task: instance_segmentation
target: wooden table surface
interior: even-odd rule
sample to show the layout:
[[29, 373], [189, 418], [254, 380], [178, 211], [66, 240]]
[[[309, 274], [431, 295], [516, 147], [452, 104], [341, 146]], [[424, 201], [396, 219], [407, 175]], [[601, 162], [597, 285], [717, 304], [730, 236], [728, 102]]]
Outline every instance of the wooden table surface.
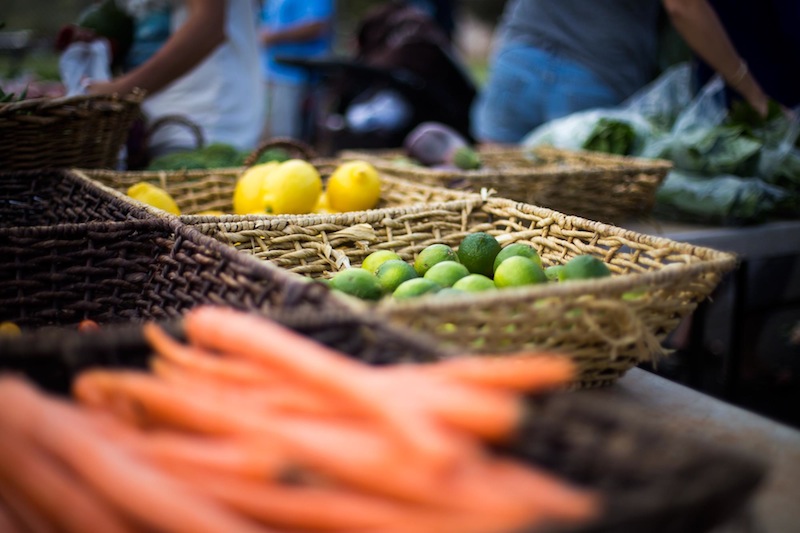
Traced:
[[671, 430], [737, 448], [767, 461], [769, 465], [769, 475], [754, 496], [747, 518], [752, 522], [745, 528], [740, 524], [734, 528], [730, 525], [720, 529], [720, 532], [787, 533], [800, 532], [800, 431], [745, 410], [638, 368], [634, 368], [611, 387], [578, 392], [582, 394], [621, 398], [647, 408], [660, 423]]

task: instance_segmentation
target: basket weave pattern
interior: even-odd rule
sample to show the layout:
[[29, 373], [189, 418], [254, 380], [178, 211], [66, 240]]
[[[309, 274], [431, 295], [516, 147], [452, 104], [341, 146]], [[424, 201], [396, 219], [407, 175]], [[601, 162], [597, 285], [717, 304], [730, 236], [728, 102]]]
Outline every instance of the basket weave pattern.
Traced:
[[[125, 194], [130, 186], [140, 182], [147, 182], [165, 189], [175, 200], [183, 215], [184, 220], [191, 223], [203, 220], [212, 221], [220, 217], [196, 214], [205, 211], [221, 211], [225, 213], [234, 213], [232, 200], [238, 178], [246, 168], [231, 168], [231, 169], [123, 172], [104, 170], [73, 170], [72, 172]], [[378, 207], [395, 207], [421, 203], [440, 202], [468, 197], [469, 195], [461, 191], [421, 185], [384, 174], [381, 178], [381, 198]], [[338, 164], [338, 160], [326, 159], [318, 159], [312, 161], [325, 182]], [[245, 219], [249, 216], [231, 215], [224, 215], [226, 220]]]
[[74, 326], [83, 319], [90, 318], [102, 324], [150, 319], [177, 318], [185, 310], [200, 304], [217, 304], [269, 314], [272, 309], [299, 309], [312, 314], [321, 310], [345, 311], [348, 307], [332, 297], [325, 287], [289, 277], [287, 273], [243, 256], [183, 225], [178, 220], [155, 219], [120, 222], [97, 222], [31, 227], [0, 228], [0, 251], [4, 259], [0, 266], [0, 320], [12, 320], [25, 329], [51, 325]]
[[78, 223], [94, 221], [119, 221], [150, 218], [153, 214], [142, 208], [134, 205], [117, 195], [104, 190], [88, 180], [63, 170], [53, 170], [42, 169], [34, 171], [17, 171], [0, 174], [0, 226], [33, 226], [63, 223]]
[[87, 168], [115, 168], [119, 152], [126, 140], [132, 123], [140, 113], [140, 107], [144, 94], [139, 91], [122, 97], [115, 95], [97, 95], [34, 99], [0, 105], [0, 169], [7, 170], [78, 167]]
[[485, 148], [480, 151], [484, 167], [477, 170], [443, 170], [414, 165], [397, 163], [396, 158], [404, 153], [395, 150], [383, 151], [345, 151], [340, 154], [343, 159], [366, 159], [384, 172], [425, 184], [478, 191], [482, 188], [494, 189], [498, 196], [545, 207], [565, 213], [610, 223], [616, 223], [651, 213], [655, 200], [655, 193], [672, 166], [669, 161], [617, 156], [605, 154], [564, 150], [541, 145], [529, 152], [520, 148], [509, 149]]
[[383, 300], [374, 307], [393, 321], [436, 336], [446, 346], [471, 351], [502, 352], [528, 348], [565, 349], [578, 362], [582, 372], [579, 385], [587, 387], [609, 384], [634, 365], [660, 354], [660, 341], [714, 289], [723, 275], [735, 265], [735, 256], [645, 235], [505, 199], [491, 198], [487, 200], [473, 199], [340, 215], [266, 218], [259, 220], [223, 221], [194, 224], [196, 228], [244, 252], [296, 273], [321, 279], [349, 266], [359, 266], [366, 256], [377, 250], [393, 250], [408, 262], [429, 244], [442, 243], [454, 247], [470, 232], [485, 231], [498, 237], [503, 243], [520, 242], [531, 244], [539, 251], [545, 265], [562, 264], [578, 254], [592, 254], [603, 259], [615, 275], [609, 279], [544, 285], [443, 298], [430, 297], [403, 301]]

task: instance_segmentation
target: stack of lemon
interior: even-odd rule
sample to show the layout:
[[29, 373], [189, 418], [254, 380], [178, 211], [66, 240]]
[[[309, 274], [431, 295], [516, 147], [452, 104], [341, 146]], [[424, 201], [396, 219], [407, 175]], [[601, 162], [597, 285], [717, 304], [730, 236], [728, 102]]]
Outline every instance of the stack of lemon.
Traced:
[[292, 159], [281, 163], [272, 162], [253, 166], [239, 178], [234, 194], [233, 207], [235, 214], [294, 214], [340, 212], [370, 209], [376, 206], [380, 196], [380, 178], [378, 172], [370, 163], [363, 161], [349, 161], [338, 166], [330, 176], [324, 189], [320, 174], [313, 164], [299, 159]]
[[[292, 214], [325, 213], [355, 211], [375, 208], [380, 198], [381, 181], [378, 171], [369, 162], [358, 160], [343, 162], [330, 175], [325, 188], [320, 174], [315, 166], [305, 160], [291, 159], [280, 163], [270, 162], [256, 165], [249, 168], [238, 178], [232, 201], [234, 214], [242, 215], [257, 214]], [[127, 192], [130, 197], [176, 215], [182, 214], [174, 199], [163, 189], [147, 182], [140, 182], [130, 187]], [[225, 214], [215, 210], [195, 214], [220, 215]]]

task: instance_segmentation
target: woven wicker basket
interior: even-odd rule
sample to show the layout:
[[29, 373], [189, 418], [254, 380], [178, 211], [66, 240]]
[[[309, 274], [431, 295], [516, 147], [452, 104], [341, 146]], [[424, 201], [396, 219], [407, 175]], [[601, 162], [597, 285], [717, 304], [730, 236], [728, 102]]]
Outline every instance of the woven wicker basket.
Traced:
[[[602, 401], [575, 392], [529, 399], [526, 417], [515, 440], [500, 451], [512, 455], [582, 486], [601, 491], [605, 505], [603, 514], [594, 523], [568, 530], [572, 533], [703, 533], [735, 516], [756, 490], [766, 471], [765, 463], [721, 445], [689, 438], [652, 420], [648, 411], [629, 402], [606, 398]], [[0, 338], [0, 368], [23, 373], [50, 391], [67, 393], [73, 376], [83, 368], [100, 366], [144, 368], [151, 352], [138, 326], [129, 324], [86, 333], [58, 331], [46, 331], [16, 339]], [[423, 362], [432, 356], [429, 346], [414, 345], [394, 332], [366, 328], [361, 321], [351, 322], [318, 314], [310, 322], [282, 315], [278, 318], [295, 329], [335, 348], [347, 347], [347, 352], [360, 359], [379, 363], [386, 350], [403, 353], [414, 347], [417, 351], [410, 360]], [[179, 322], [161, 323], [180, 336]]]
[[[75, 175], [89, 179], [124, 194], [130, 186], [140, 182], [147, 182], [165, 189], [175, 200], [183, 214], [182, 219], [189, 223], [208, 222], [220, 220], [230, 221], [256, 219], [267, 215], [229, 215], [217, 216], [196, 214], [205, 211], [233, 212], [232, 200], [237, 180], [245, 168], [169, 171], [150, 171], [126, 172], [102, 170], [90, 170], [76, 169], [72, 171]], [[382, 179], [381, 197], [378, 208], [403, 206], [422, 203], [441, 202], [467, 197], [471, 195], [461, 191], [416, 184], [407, 180], [383, 174]], [[330, 159], [317, 159], [312, 161], [321, 174], [324, 182], [341, 161]], [[140, 204], [156, 214], [163, 215], [163, 212]], [[129, 201], [139, 204], [134, 199]]]
[[310, 283], [279, 269], [242, 255], [174, 219], [151, 218], [147, 220], [0, 228], [0, 320], [14, 321], [24, 330], [48, 327], [75, 327], [82, 319], [91, 319], [103, 325], [123, 322], [177, 318], [186, 310], [200, 304], [219, 304], [269, 315], [277, 311], [311, 317], [321, 313], [338, 313], [347, 318], [357, 317], [349, 304], [320, 284]]
[[33, 171], [21, 171], [0, 173], [0, 227], [48, 225], [62, 223], [78, 223], [94, 221], [119, 221], [152, 218], [151, 212], [97, 185], [90, 181], [63, 170], [53, 169], [41, 169]]
[[603, 259], [614, 273], [613, 278], [537, 286], [447, 297], [425, 297], [399, 302], [386, 298], [377, 304], [357, 303], [390, 317], [392, 321], [434, 335], [447, 346], [469, 351], [503, 352], [529, 348], [562, 349], [577, 361], [581, 371], [578, 386], [589, 387], [609, 384], [637, 364], [661, 353], [660, 342], [715, 288], [722, 276], [736, 265], [733, 255], [641, 234], [509, 200], [472, 198], [444, 203], [325, 216], [281, 217], [194, 224], [201, 232], [233, 245], [236, 249], [305, 276], [321, 279], [349, 266], [359, 266], [367, 255], [377, 250], [393, 250], [409, 262], [427, 245], [440, 242], [455, 248], [466, 234], [483, 230], [497, 236], [502, 243], [521, 242], [535, 246], [546, 265], [562, 264], [577, 254], [591, 254]]
[[484, 165], [482, 169], [469, 171], [459, 170], [439, 170], [400, 162], [396, 159], [404, 153], [400, 151], [345, 151], [340, 154], [341, 159], [366, 159], [384, 172], [430, 185], [478, 191], [483, 188], [495, 189], [497, 196], [541, 206], [590, 219], [610, 223], [619, 223], [649, 214], [655, 204], [655, 193], [672, 166], [670, 161], [618, 156], [594, 152], [572, 151], [545, 146], [540, 146], [530, 150], [522, 148], [481, 148], [481, 155]]
[[108, 95], [97, 95], [34, 99], [0, 105], [0, 169], [4, 171], [47, 168], [77, 167], [86, 168], [116, 168], [120, 150], [128, 137], [130, 128], [140, 111], [140, 106], [145, 93], [136, 92], [126, 96]]

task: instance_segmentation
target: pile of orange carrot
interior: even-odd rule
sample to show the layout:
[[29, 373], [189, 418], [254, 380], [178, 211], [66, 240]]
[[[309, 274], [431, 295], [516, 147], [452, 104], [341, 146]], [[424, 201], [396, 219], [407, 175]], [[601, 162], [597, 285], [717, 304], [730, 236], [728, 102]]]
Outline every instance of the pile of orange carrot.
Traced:
[[154, 351], [150, 373], [127, 370], [90, 370], [75, 378], [74, 402], [48, 396], [19, 377], [0, 377], [0, 531], [206, 532], [503, 533], [557, 524], [580, 524], [594, 519], [602, 509], [599, 495], [515, 459], [492, 452], [490, 445], [510, 441], [524, 414], [523, 394], [566, 386], [575, 372], [567, 357], [528, 353], [493, 357], [461, 357], [430, 364], [370, 367], [261, 317], [224, 308], [200, 306], [184, 316], [186, 343], [177, 341], [153, 323], [145, 325], [145, 334]]

